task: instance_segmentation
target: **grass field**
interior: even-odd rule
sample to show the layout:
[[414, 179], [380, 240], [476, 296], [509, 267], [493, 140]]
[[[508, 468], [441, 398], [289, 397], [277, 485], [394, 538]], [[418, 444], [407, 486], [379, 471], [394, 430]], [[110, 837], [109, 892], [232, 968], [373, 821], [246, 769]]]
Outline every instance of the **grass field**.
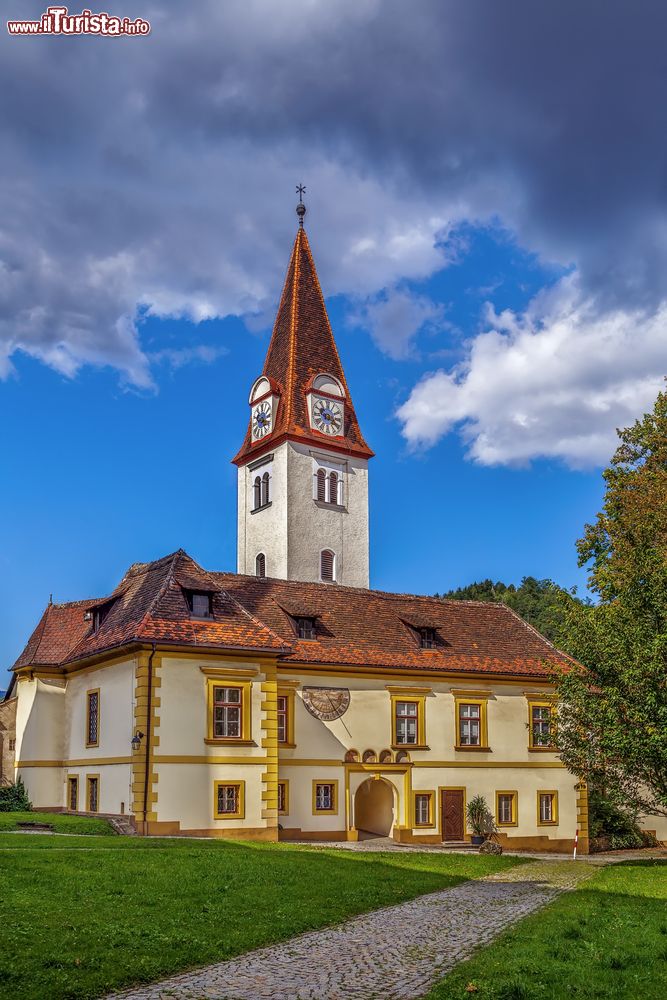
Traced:
[[115, 832], [106, 820], [100, 818], [72, 816], [53, 813], [31, 812], [14, 812], [8, 813], [0, 812], [0, 832], [16, 830], [19, 823], [44, 823], [52, 825], [56, 833], [107, 836], [115, 836]]
[[280, 845], [178, 840], [167, 841], [112, 837], [72, 837], [0, 834], [0, 996], [4, 1000], [57, 1000], [61, 998], [92, 998], [130, 983], [150, 981], [198, 965], [210, 963], [274, 941], [511, 866], [518, 859], [417, 852], [363, 853]]
[[565, 893], [544, 910], [528, 918], [456, 969], [431, 992], [429, 1000], [541, 1000], [664, 1000], [667, 996], [667, 862], [646, 860], [605, 867], [575, 892]]

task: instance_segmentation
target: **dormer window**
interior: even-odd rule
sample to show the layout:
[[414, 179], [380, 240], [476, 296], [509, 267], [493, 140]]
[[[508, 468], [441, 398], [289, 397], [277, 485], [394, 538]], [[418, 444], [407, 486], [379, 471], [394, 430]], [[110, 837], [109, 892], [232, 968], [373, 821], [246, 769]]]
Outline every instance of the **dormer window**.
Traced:
[[196, 618], [212, 618], [212, 595], [210, 592], [198, 591], [187, 591], [186, 594], [191, 615]]
[[97, 607], [92, 610], [93, 632], [97, 632], [103, 624], [113, 606], [114, 601], [110, 601]]
[[295, 620], [297, 634], [300, 639], [307, 639], [311, 640], [316, 638], [315, 623], [315, 617], [310, 617], [298, 616]]
[[420, 642], [420, 647], [423, 649], [434, 649], [436, 646], [436, 636], [435, 629], [430, 627], [422, 627], [418, 629], [418, 633]]

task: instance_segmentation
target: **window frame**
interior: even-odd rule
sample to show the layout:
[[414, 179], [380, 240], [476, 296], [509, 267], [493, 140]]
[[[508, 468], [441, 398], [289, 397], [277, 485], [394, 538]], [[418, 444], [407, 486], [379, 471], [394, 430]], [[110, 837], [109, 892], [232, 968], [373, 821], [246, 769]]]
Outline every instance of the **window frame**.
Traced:
[[[429, 749], [426, 743], [425, 704], [426, 692], [409, 688], [390, 690], [391, 708], [391, 750], [402, 750], [408, 748], [412, 750]], [[398, 743], [397, 710], [398, 703], [410, 703], [411, 701], [417, 705], [417, 712], [416, 716], [417, 724], [416, 743]]]
[[[205, 743], [215, 745], [252, 745], [252, 680], [222, 673], [206, 677], [206, 702], [207, 722]], [[241, 688], [241, 698], [239, 704], [241, 712], [240, 736], [219, 736], [215, 735], [214, 711], [215, 707], [215, 688]]]
[[11, 753], [15, 753], [16, 747], [16, 737], [8, 737], [8, 751]]
[[[339, 801], [338, 792], [338, 785], [339, 783], [337, 779], [327, 781], [318, 779], [313, 779], [312, 784], [312, 816], [334, 815], [338, 815], [338, 805]], [[332, 807], [328, 809], [317, 809], [317, 786], [331, 786], [332, 790]]]
[[[538, 789], [536, 802], [537, 806], [537, 826], [559, 826], [558, 796], [558, 790], [552, 789]], [[541, 817], [541, 797], [549, 795], [552, 799], [552, 820], [543, 820]]]
[[[86, 774], [86, 812], [96, 814], [100, 812], [101, 785], [99, 774]], [[97, 782], [96, 791], [97, 796], [96, 809], [91, 809], [91, 786], [92, 782]]]
[[[245, 780], [236, 780], [234, 781], [224, 779], [213, 781], [213, 815], [215, 820], [245, 819]], [[233, 787], [237, 789], [236, 800], [236, 810], [232, 812], [219, 813], [219, 787]]]
[[[334, 550], [327, 548], [323, 548], [319, 554], [319, 570], [320, 582], [325, 583], [333, 583], [337, 582], [337, 556]], [[323, 557], [326, 553], [331, 556], [331, 577], [325, 577], [323, 573]]]
[[[291, 748], [296, 747], [294, 733], [295, 699], [295, 691], [294, 687], [285, 685], [278, 683], [277, 694], [277, 699], [286, 698], [286, 719], [285, 730], [286, 740], [280, 740], [279, 735], [279, 729], [278, 724], [276, 729], [278, 746], [284, 748]], [[279, 710], [277, 701], [276, 706], [276, 721], [278, 721]]]
[[[80, 789], [79, 775], [67, 775], [67, 810], [71, 812], [79, 812], [79, 787]], [[75, 787], [76, 791], [75, 798], [75, 804], [72, 808], [72, 787]]]
[[[85, 733], [85, 748], [98, 748], [100, 744], [101, 710], [101, 701], [100, 688], [86, 690], [86, 710]], [[91, 696], [97, 696], [97, 704], [96, 737], [95, 741], [90, 741], [90, 732], [91, 712], [90, 710]]]
[[[509, 828], [518, 826], [518, 790], [508, 790], [504, 789], [495, 791], [495, 818], [497, 827]], [[511, 796], [511, 821], [505, 822], [500, 820], [500, 796]]]
[[[413, 790], [413, 798], [412, 802], [413, 808], [413, 828], [417, 828], [421, 829], [428, 828], [433, 828], [436, 826], [435, 807], [435, 790]], [[426, 797], [428, 804], [428, 816], [426, 822], [418, 822], [417, 800], [419, 796]]]
[[[555, 707], [553, 699], [545, 698], [534, 698], [532, 697], [528, 699], [528, 736], [529, 734], [528, 748], [530, 752], [556, 752], [557, 748], [554, 741], [555, 733]], [[533, 708], [548, 708], [550, 712], [550, 737], [552, 742], [547, 746], [540, 746], [535, 744], [535, 736], [533, 726]]]
[[[455, 751], [490, 752], [488, 740], [488, 714], [487, 710], [488, 696], [470, 692], [455, 694]], [[461, 744], [461, 706], [477, 705], [480, 710], [479, 720], [480, 724], [480, 744]]]
[[[277, 783], [278, 791], [278, 815], [289, 815], [289, 779], [279, 779]], [[280, 808], [280, 787], [283, 786], [283, 809]]]
[[[261, 579], [267, 579], [266, 566], [266, 556], [264, 552], [258, 552], [255, 558], [255, 574], [256, 578]], [[263, 560], [263, 573], [258, 572], [260, 559]]]

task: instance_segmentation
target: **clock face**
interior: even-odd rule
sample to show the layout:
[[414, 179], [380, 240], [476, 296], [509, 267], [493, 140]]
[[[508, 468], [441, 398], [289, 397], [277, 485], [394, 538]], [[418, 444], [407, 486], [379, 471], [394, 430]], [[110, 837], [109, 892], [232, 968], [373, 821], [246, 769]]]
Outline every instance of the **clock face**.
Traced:
[[331, 435], [337, 435], [341, 433], [343, 424], [343, 417], [342, 410], [339, 404], [332, 400], [320, 398], [316, 398], [313, 404], [313, 417], [316, 428], [323, 433]]
[[269, 401], [265, 400], [254, 408], [252, 416], [252, 433], [254, 439], [260, 439], [270, 432], [271, 428], [271, 405]]

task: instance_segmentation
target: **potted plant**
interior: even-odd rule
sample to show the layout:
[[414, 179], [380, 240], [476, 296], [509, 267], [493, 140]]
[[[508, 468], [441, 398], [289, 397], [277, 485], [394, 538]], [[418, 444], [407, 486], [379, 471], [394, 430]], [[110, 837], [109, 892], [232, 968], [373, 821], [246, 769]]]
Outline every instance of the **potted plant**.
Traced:
[[467, 809], [467, 817], [468, 825], [472, 831], [471, 841], [473, 845], [479, 846], [498, 832], [497, 831], [494, 817], [490, 810], [485, 798], [481, 795], [477, 795], [468, 802]]

